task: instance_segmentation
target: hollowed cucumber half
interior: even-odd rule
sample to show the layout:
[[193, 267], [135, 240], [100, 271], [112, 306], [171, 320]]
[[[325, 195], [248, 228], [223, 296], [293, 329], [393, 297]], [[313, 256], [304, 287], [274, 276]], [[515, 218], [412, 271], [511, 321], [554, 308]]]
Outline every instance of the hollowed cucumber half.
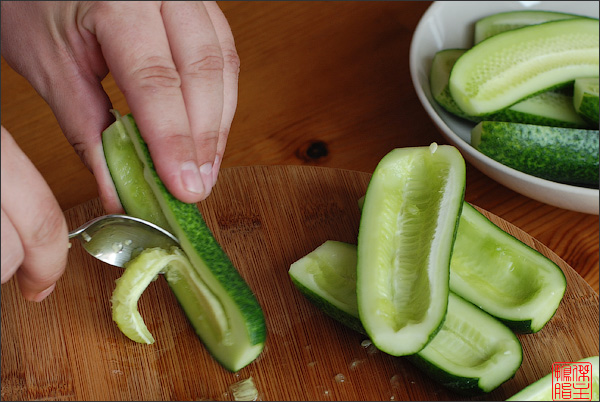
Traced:
[[[512, 377], [521, 365], [522, 359], [522, 346], [512, 331], [500, 322], [470, 303], [450, 292], [448, 296], [448, 306], [445, 320], [440, 330], [432, 339], [427, 346], [417, 353], [407, 357], [418, 367], [434, 379], [448, 388], [464, 394], [473, 394], [490, 392]], [[301, 292], [305, 296], [325, 313], [354, 330], [366, 334], [359, 318], [356, 296], [356, 246], [343, 242], [328, 240], [311, 252], [292, 264], [289, 269], [291, 280]]]
[[[213, 236], [196, 205], [183, 203], [170, 194], [156, 173], [149, 151], [131, 115], [121, 116], [115, 112], [117, 121], [104, 131], [102, 138], [107, 164], [126, 213], [160, 224], [166, 222], [167, 227], [179, 240], [187, 262], [174, 264], [165, 264], [165, 277], [194, 329], [214, 358], [230, 371], [237, 371], [253, 361], [262, 352], [266, 336], [266, 326], [262, 309], [252, 291]], [[141, 265], [146, 264], [142, 261], [131, 261]]]
[[450, 272], [450, 290], [499, 319], [515, 331], [521, 333], [533, 333], [541, 330], [554, 315], [558, 308], [566, 289], [566, 281], [564, 273], [554, 262], [501, 229], [466, 202], [463, 207], [452, 257]]
[[380, 350], [396, 356], [416, 353], [426, 345], [440, 328], [446, 313], [448, 297], [448, 283], [450, 259], [465, 191], [465, 162], [456, 147], [434, 144], [428, 147], [412, 147], [395, 149], [382, 158], [372, 176], [366, 192], [360, 223], [358, 239], [357, 286], [358, 310], [362, 324], [373, 342]]

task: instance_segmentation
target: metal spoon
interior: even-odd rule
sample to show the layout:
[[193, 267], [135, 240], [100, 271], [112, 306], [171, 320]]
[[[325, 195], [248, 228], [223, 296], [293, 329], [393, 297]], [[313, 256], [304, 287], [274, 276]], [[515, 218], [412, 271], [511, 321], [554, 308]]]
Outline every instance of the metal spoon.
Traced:
[[141, 219], [125, 215], [106, 215], [94, 219], [69, 233], [69, 239], [78, 238], [87, 252], [99, 260], [118, 267], [122, 267], [129, 261], [145, 249], [155, 247], [168, 248], [179, 245], [178, 239], [169, 232], [154, 224]]

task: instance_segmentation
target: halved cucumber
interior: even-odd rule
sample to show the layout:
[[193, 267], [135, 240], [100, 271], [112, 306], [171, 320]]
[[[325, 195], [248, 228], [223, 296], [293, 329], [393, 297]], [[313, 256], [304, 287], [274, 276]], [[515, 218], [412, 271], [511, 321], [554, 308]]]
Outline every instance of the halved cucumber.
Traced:
[[457, 60], [450, 75], [449, 86], [452, 97], [460, 108], [469, 115], [480, 116], [494, 113], [537, 93], [545, 91], [570, 82], [579, 77], [597, 77], [599, 73], [599, 27], [597, 19], [585, 18], [575, 18], [527, 26], [498, 34], [479, 43], [470, 49]]
[[599, 78], [579, 78], [575, 80], [574, 87], [573, 102], [575, 111], [597, 128], [599, 123]]
[[484, 121], [475, 126], [471, 133], [471, 145], [476, 149], [491, 158], [509, 167], [531, 175], [553, 181], [576, 185], [598, 188], [599, 182], [599, 131], [569, 128], [553, 127], [516, 123]]
[[358, 237], [357, 288], [358, 308], [361, 321], [372, 341], [380, 350], [393, 355], [414, 354], [423, 348], [440, 328], [447, 309], [449, 267], [451, 254], [465, 191], [465, 163], [459, 151], [454, 147], [446, 145], [437, 146], [434, 142], [430, 147], [397, 148], [383, 157], [374, 171], [366, 192]]
[[533, 333], [539, 331], [555, 315], [566, 289], [566, 280], [563, 272], [554, 262], [501, 229], [466, 202], [463, 207], [453, 252], [450, 271], [450, 290], [492, 315], [501, 320], [515, 331], [522, 333]]
[[539, 10], [520, 10], [516, 11], [511, 11], [496, 13], [480, 19], [476, 21], [474, 31], [474, 45], [490, 37], [506, 31], [530, 25], [534, 25], [551, 21], [575, 18], [581, 18], [582, 16], [573, 14], [558, 12]]
[[[109, 170], [121, 197], [137, 191], [140, 183], [146, 182], [151, 191], [146, 197], [155, 198], [173, 234], [178, 238], [190, 264], [174, 264], [166, 271], [165, 278], [176, 296], [191, 324], [214, 358], [230, 371], [237, 371], [254, 360], [262, 351], [266, 336], [266, 326], [262, 310], [254, 294], [215, 239], [195, 204], [187, 204], [178, 200], [170, 194], [156, 173], [149, 151], [131, 115], [122, 117], [117, 114], [117, 121], [103, 133], [103, 143]], [[131, 197], [132, 202], [124, 206], [128, 214], [151, 220], [146, 204], [147, 200], [140, 197]], [[123, 158], [113, 158], [112, 152], [127, 143], [128, 153], [124, 159], [138, 159], [142, 164], [131, 164], [135, 168], [123, 175], [124, 166], [118, 162]]]
[[[461, 298], [450, 292], [446, 317], [441, 329], [433, 338], [428, 345], [416, 354], [408, 357], [411, 361], [434, 379], [450, 389], [466, 394], [490, 392], [512, 377], [518, 369], [522, 361], [522, 347], [514, 333], [500, 322]], [[324, 312], [354, 330], [366, 334], [358, 315], [356, 295], [356, 245], [330, 240], [289, 266], [289, 274], [293, 282], [303, 294]]]
[[[549, 401], [560, 400], [560, 394], [556, 396], [553, 395], [552, 377], [552, 373], [550, 373], [526, 387], [514, 395], [507, 399], [507, 401]], [[570, 398], [566, 400], [581, 400], [598, 401], [600, 395], [599, 386], [599, 356], [591, 356], [577, 361], [577, 363], [591, 363], [591, 392], [579, 395], [575, 395], [575, 388], [571, 394], [575, 398]], [[580, 386], [587, 387], [588, 382], [581, 382]]]
[[[467, 202], [464, 202], [454, 245], [450, 268], [450, 291], [459, 295], [503, 322], [517, 333], [531, 333], [539, 331], [556, 313], [566, 289], [566, 280], [563, 272], [557, 265], [534, 249], [502, 230]], [[361, 197], [358, 203], [361, 210], [365, 197]], [[480, 285], [484, 290], [478, 291]]]
[[434, 55], [430, 76], [430, 85], [433, 98], [447, 111], [457, 116], [473, 122], [479, 122], [485, 120], [514, 122], [562, 127], [587, 127], [588, 123], [576, 112], [573, 102], [573, 96], [559, 91], [548, 91], [537, 94], [519, 102], [507, 108], [485, 116], [471, 116], [461, 110], [452, 97], [448, 86], [451, 69], [458, 58], [465, 53], [466, 49], [446, 49], [438, 52]]

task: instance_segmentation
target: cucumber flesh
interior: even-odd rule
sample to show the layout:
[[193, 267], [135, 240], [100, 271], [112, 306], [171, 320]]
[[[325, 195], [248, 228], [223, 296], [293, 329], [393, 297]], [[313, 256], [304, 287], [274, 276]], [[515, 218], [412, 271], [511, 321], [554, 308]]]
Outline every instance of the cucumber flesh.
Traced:
[[452, 97], [448, 84], [451, 70], [456, 61], [467, 50], [463, 49], [446, 49], [438, 52], [434, 55], [430, 76], [430, 85], [433, 98], [447, 111], [459, 117], [473, 122], [488, 121], [503, 121], [562, 127], [585, 128], [589, 125], [576, 111], [573, 102], [573, 96], [560, 91], [548, 91], [534, 95], [507, 108], [485, 116], [472, 116], [461, 110]]
[[573, 102], [575, 111], [580, 115], [595, 128], [598, 128], [599, 120], [599, 78], [579, 78], [575, 80], [574, 87]]
[[[123, 127], [127, 137], [123, 137], [120, 131], [109, 128], [102, 134], [106, 153], [110, 153], [114, 148], [109, 145], [117, 140], [124, 141], [128, 138], [133, 146], [127, 149], [134, 150], [126, 157], [140, 160], [143, 166], [142, 171], [138, 170], [131, 172], [140, 181], [142, 176], [149, 186], [152, 195], [156, 200], [173, 234], [179, 239], [182, 249], [188, 257], [190, 265], [180, 264], [166, 272], [165, 277], [194, 329], [213, 357], [227, 369], [235, 372], [252, 362], [262, 352], [266, 336], [266, 326], [262, 310], [255, 296], [248, 285], [231, 262], [212, 234], [195, 204], [187, 204], [178, 200], [170, 194], [156, 173], [149, 151], [131, 115], [117, 116], [117, 120]], [[145, 199], [131, 198], [138, 201], [126, 207], [126, 213], [146, 219]], [[137, 188], [130, 185], [127, 177], [113, 174], [113, 180], [120, 181], [123, 189], [120, 194], [134, 192]], [[110, 173], [120, 170], [123, 166], [109, 163], [114, 158], [106, 157]]]
[[575, 18], [527, 26], [501, 33], [479, 43], [471, 48], [457, 60], [450, 75], [449, 86], [452, 97], [465, 113], [475, 116], [481, 116], [497, 112], [535, 94], [546, 91], [574, 80], [579, 77], [597, 77], [599, 73], [599, 27], [597, 19], [585, 18]]
[[[450, 292], [446, 317], [442, 327], [425, 348], [414, 355], [408, 357], [414, 364], [434, 379], [448, 388], [463, 394], [473, 394], [490, 392], [512, 377], [521, 365], [522, 359], [522, 347], [514, 333], [500, 322], [461, 298]], [[359, 318], [357, 309], [346, 306], [356, 306], [356, 282], [352, 280], [352, 272], [356, 273], [356, 246], [342, 242], [328, 240], [307, 255], [290, 265], [289, 274], [292, 281], [305, 296], [324, 312], [353, 330], [366, 334]], [[340, 281], [335, 278], [348, 278]], [[319, 276], [322, 280], [314, 279]]]
[[566, 289], [566, 279], [560, 267], [537, 251], [502, 230], [469, 204], [465, 202], [463, 207], [450, 268], [450, 290], [502, 321], [516, 332], [523, 333], [532, 333], [540, 331], [557, 311]]
[[123, 208], [128, 214], [151, 222], [170, 232], [170, 227], [152, 191], [143, 174], [144, 168], [140, 159], [136, 157], [134, 145], [126, 131], [118, 112], [113, 110], [117, 120], [103, 132], [103, 149], [106, 161], [118, 195]]
[[507, 166], [525, 173], [548, 180], [563, 183], [594, 188], [598, 188], [599, 182], [599, 130], [591, 130], [542, 126], [516, 123], [484, 121], [475, 126], [471, 133], [471, 145], [476, 149], [491, 158]]
[[[526, 387], [514, 395], [507, 399], [507, 401], [548, 401], [559, 400], [553, 397], [552, 377], [552, 373], [550, 373]], [[581, 396], [580, 400], [585, 400], [598, 401], [600, 395], [599, 386], [599, 356], [592, 356], [576, 361], [579, 363], [589, 363], [592, 365], [591, 372], [591, 381], [592, 383], [591, 398], [587, 400], [587, 394]], [[585, 387], [588, 383], [583, 383]]]
[[[556, 313], [566, 289], [566, 280], [563, 272], [556, 264], [532, 248], [502, 230], [467, 202], [464, 201], [450, 265], [450, 291], [459, 295], [501, 321], [517, 333], [531, 333], [540, 331]], [[365, 197], [361, 197], [358, 203], [361, 210]], [[484, 287], [486, 291], [477, 291], [480, 286]]]
[[168, 251], [161, 248], [151, 248], [142, 251], [139, 255], [126, 264], [124, 273], [116, 281], [116, 285], [111, 299], [113, 319], [119, 328], [127, 337], [136, 342], [150, 344], [156, 341], [146, 326], [137, 308], [137, 304], [141, 295], [151, 282], [157, 279], [158, 275], [177, 263], [189, 263], [186, 256], [178, 248]]
[[526, 26], [539, 24], [551, 21], [575, 18], [581, 18], [582, 16], [574, 14], [540, 10], [520, 10], [516, 11], [511, 11], [496, 13], [480, 19], [475, 23], [474, 34], [474, 45], [490, 37], [506, 31]]
[[366, 192], [359, 230], [358, 241], [357, 298], [360, 318], [374, 345], [386, 353], [397, 356], [416, 353], [424, 347], [441, 326], [447, 308], [449, 267], [451, 253], [464, 196], [465, 184], [465, 162], [456, 147], [446, 145], [438, 146], [434, 143], [429, 147], [397, 148], [382, 158], [374, 172]]

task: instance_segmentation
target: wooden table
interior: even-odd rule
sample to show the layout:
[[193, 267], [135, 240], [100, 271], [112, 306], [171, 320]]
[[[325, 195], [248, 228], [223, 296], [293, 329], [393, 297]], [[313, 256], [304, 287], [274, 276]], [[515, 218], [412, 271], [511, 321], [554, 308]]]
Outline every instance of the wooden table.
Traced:
[[[315, 165], [372, 172], [379, 160], [392, 148], [399, 147], [447, 143], [430, 120], [417, 98], [410, 79], [408, 57], [411, 36], [419, 20], [430, 2], [222, 2], [221, 6], [231, 25], [241, 62], [238, 106], [222, 167], [249, 165]], [[11, 70], [2, 59], [2, 122], [47, 180], [64, 210], [98, 196], [95, 181], [64, 138], [49, 108], [24, 79]], [[598, 293], [599, 216], [578, 213], [549, 206], [520, 195], [497, 183], [468, 165], [466, 200], [507, 220], [536, 238], [555, 252], [585, 278]], [[115, 107], [125, 114], [129, 110], [124, 98], [109, 74], [104, 83]]]
[[[230, 23], [242, 63], [239, 88], [239, 101], [222, 167], [257, 165], [306, 165], [341, 168], [371, 173], [381, 158], [393, 148], [447, 143], [424, 111], [415, 93], [410, 79], [408, 57], [411, 37], [419, 19], [431, 2], [222, 2], [221, 6]], [[98, 195], [94, 178], [85, 168], [62, 134], [49, 108], [24, 79], [11, 70], [2, 58], [1, 65], [2, 102], [1, 113], [2, 124], [8, 129], [48, 182], [63, 209], [72, 217], [74, 207], [94, 201]], [[502, 218], [526, 232], [553, 251], [572, 267], [598, 292], [599, 220], [597, 215], [587, 215], [553, 207], [530, 199], [504, 187], [467, 164], [466, 200]], [[125, 114], [129, 111], [124, 98], [109, 75], [103, 82], [115, 108]]]

